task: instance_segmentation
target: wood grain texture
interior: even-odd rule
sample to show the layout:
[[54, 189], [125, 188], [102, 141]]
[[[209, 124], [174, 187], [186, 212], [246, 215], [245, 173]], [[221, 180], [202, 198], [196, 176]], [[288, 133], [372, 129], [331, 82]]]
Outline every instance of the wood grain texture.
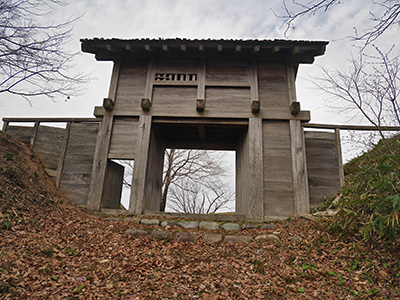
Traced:
[[108, 158], [133, 159], [135, 159], [135, 153], [137, 145], [137, 137], [138, 133], [139, 117], [127, 117], [125, 118], [114, 118], [113, 130], [110, 143], [110, 147], [108, 155]]
[[65, 151], [64, 163], [61, 172], [61, 177], [59, 186], [61, 191], [67, 194], [68, 198], [72, 199], [76, 204], [83, 205], [87, 204], [90, 183], [92, 172], [96, 141], [99, 124], [93, 123], [71, 123], [69, 131], [68, 142]]
[[333, 197], [339, 192], [341, 184], [341, 180], [337, 146], [336, 139], [336, 134], [331, 132], [320, 132], [304, 131], [305, 139], [308, 179], [310, 200], [310, 207], [314, 208], [324, 201], [325, 197]]
[[231, 82], [246, 83], [250, 83], [249, 72], [249, 62], [246, 60], [237, 61], [239, 60], [228, 60], [221, 59], [217, 60], [207, 60], [206, 82], [206, 86], [208, 82], [212, 82], [216, 83], [221, 82]]
[[295, 214], [293, 183], [293, 167], [292, 162], [291, 139], [289, 121], [271, 121], [263, 120], [263, 150], [264, 160], [263, 164], [264, 190], [264, 216], [287, 216]]
[[291, 151], [293, 175], [293, 183], [294, 201], [295, 213], [299, 215], [309, 213], [310, 209], [309, 191], [308, 184], [307, 167], [305, 149], [304, 133], [300, 121], [294, 120], [289, 121], [290, 126], [291, 144]]
[[246, 112], [249, 114], [251, 113], [251, 103], [250, 88], [226, 88], [206, 87], [206, 98], [207, 106], [206, 110], [223, 115], [230, 112], [241, 112], [242, 114]]
[[153, 92], [153, 98], [151, 112], [152, 114], [156, 114], [162, 112], [166, 113], [166, 114], [175, 112], [190, 111], [196, 112], [197, 89], [193, 87], [178, 87], [169, 86], [167, 87], [155, 86]]

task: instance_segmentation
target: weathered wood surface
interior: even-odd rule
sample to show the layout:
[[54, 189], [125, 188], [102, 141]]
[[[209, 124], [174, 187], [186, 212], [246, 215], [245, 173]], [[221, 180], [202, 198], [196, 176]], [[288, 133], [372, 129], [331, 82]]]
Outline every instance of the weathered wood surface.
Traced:
[[32, 137], [34, 128], [33, 127], [21, 126], [12, 125], [8, 125], [7, 129], [7, 133], [8, 133], [13, 136], [20, 141], [28, 145], [29, 145]]
[[65, 133], [65, 129], [63, 128], [52, 127], [40, 125], [38, 128], [35, 144], [34, 150], [40, 160], [43, 164], [45, 168], [55, 170], [57, 169], [62, 149], [62, 145]]
[[293, 183], [292, 156], [289, 121], [263, 121], [263, 150], [264, 160], [263, 165], [264, 185], [264, 215], [269, 216], [287, 216], [295, 214]]
[[263, 133], [262, 135], [263, 127], [263, 123], [262, 119], [258, 118], [249, 118], [248, 140], [248, 153], [249, 175], [249, 189], [248, 208], [247, 215], [252, 218], [259, 219], [263, 219], [264, 215], [263, 186]]
[[236, 192], [235, 196], [236, 200], [235, 207], [236, 213], [241, 214], [247, 214], [248, 208], [249, 182], [249, 165], [248, 163], [249, 159], [248, 134], [246, 130], [242, 136], [237, 143], [236, 154], [236, 174], [235, 178], [236, 182]]
[[227, 113], [233, 113], [238, 112], [250, 114], [251, 112], [251, 103], [250, 88], [228, 88], [206, 87], [206, 98], [207, 106], [206, 110], [209, 111], [218, 112], [221, 116]]
[[136, 151], [139, 120], [139, 117], [126, 117], [124, 118], [114, 118], [114, 121], [110, 145], [108, 156], [109, 159], [135, 159], [135, 155]]
[[152, 114], [163, 113], [172, 113], [190, 111], [196, 112], [197, 89], [193, 87], [155, 86], [153, 90], [153, 98], [151, 112]]
[[339, 192], [341, 185], [340, 172], [338, 156], [338, 152], [335, 133], [327, 132], [320, 132], [304, 131], [305, 138], [306, 152], [308, 179], [310, 200], [310, 207], [314, 208], [324, 201], [324, 197], [333, 197]]
[[61, 176], [60, 185], [60, 190], [68, 196], [75, 203], [81, 205], [86, 205], [89, 189], [89, 185], [92, 172], [93, 161], [95, 149], [98, 128], [98, 124], [94, 123], [72, 123], [71, 125], [69, 138], [65, 153], [64, 164]]
[[[274, 63], [268, 62], [258, 62], [258, 86], [259, 100], [261, 104], [261, 110], [266, 111], [275, 110], [275, 113], [281, 113], [289, 112], [290, 99], [290, 95], [288, 89], [288, 80], [287, 75], [286, 68], [285, 64]], [[285, 119], [291, 119], [290, 117]]]
[[206, 85], [210, 83], [226, 82], [233, 83], [250, 83], [249, 74], [249, 64], [247, 60], [240, 60], [242, 61], [234, 60], [226, 60], [221, 59], [217, 60], [208, 60], [207, 63], [206, 81]]
[[105, 177], [104, 189], [103, 190], [101, 207], [113, 209], [118, 209], [120, 208], [122, 189], [124, 173], [124, 166], [110, 160], [108, 160], [107, 165]]
[[291, 151], [293, 174], [294, 205], [296, 214], [304, 214], [309, 213], [310, 209], [309, 196], [309, 192], [305, 148], [304, 132], [300, 121], [290, 120]]

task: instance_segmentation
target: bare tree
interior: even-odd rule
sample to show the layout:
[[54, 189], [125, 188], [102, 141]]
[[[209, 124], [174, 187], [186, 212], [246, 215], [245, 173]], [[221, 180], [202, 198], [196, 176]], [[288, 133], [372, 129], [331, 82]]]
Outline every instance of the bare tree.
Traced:
[[[227, 181], [231, 166], [227, 166], [225, 160], [225, 154], [211, 151], [201, 150], [166, 149], [164, 153], [164, 166], [162, 186], [162, 192], [160, 204], [160, 212], [165, 210], [169, 202], [168, 208], [176, 212], [195, 213], [213, 213], [226, 206], [229, 202], [233, 200], [234, 194], [231, 190]], [[125, 166], [130, 176], [133, 172], [133, 162], [117, 161]], [[124, 185], [130, 187], [130, 183], [124, 180]]]
[[189, 181], [193, 183], [193, 185], [201, 185], [204, 187], [216, 187], [217, 178], [218, 179], [227, 175], [228, 168], [223, 165], [223, 154], [211, 153], [205, 150], [188, 150], [166, 149], [165, 153], [162, 196], [160, 206], [160, 211], [165, 211], [169, 189], [172, 186], [178, 187], [184, 185], [179, 182], [183, 179], [185, 180], [185, 184]]
[[375, 51], [375, 55], [367, 55], [361, 51], [356, 58], [352, 58], [350, 67], [347, 70], [343, 71], [337, 69], [331, 70], [323, 68], [323, 77], [313, 79], [314, 84], [321, 90], [330, 95], [331, 102], [336, 104], [335, 108], [338, 112], [347, 114], [352, 111], [351, 118], [360, 118], [366, 120], [378, 129], [379, 136], [384, 140], [385, 136], [381, 128], [385, 126], [400, 126], [400, 108], [399, 104], [400, 90], [400, 68], [399, 53], [393, 53], [393, 48], [388, 52], [384, 53], [378, 47], [374, 46]]
[[20, 96], [29, 101], [32, 97], [44, 95], [52, 99], [57, 96], [61, 96], [66, 99], [79, 93], [79, 85], [87, 81], [87, 77], [82, 74], [71, 75], [69, 72], [72, 66], [70, 64], [73, 57], [77, 54], [64, 50], [65, 44], [70, 40], [72, 27], [77, 18], [71, 18], [61, 23], [42, 24], [39, 20], [44, 21], [48, 19], [52, 6], [64, 5], [64, 3], [57, 0], [0, 0], [0, 93], [7, 93]]
[[180, 212], [194, 214], [205, 214], [214, 213], [223, 208], [231, 201], [233, 200], [234, 195], [224, 183], [218, 180], [213, 182], [212, 186], [206, 186], [206, 185], [194, 182], [187, 178], [181, 178], [179, 185], [174, 185], [170, 190], [170, 195], [168, 199], [168, 208], [176, 212]]
[[[370, 14], [371, 25], [360, 32], [355, 27], [355, 33], [351, 38], [355, 40], [360, 40], [364, 41], [366, 45], [372, 44], [376, 40], [390, 28], [394, 26], [400, 26], [400, 3], [396, 0], [382, 0], [380, 1], [370, 0], [372, 7]], [[334, 5], [346, 5], [346, 2], [350, 2], [350, 0], [306, 0], [308, 1], [296, 0], [289, 1], [283, 0], [283, 13], [281, 14], [275, 13], [275, 15], [283, 20], [286, 27], [285, 34], [286, 35], [288, 31], [295, 28], [295, 22], [302, 18], [328, 12]]]

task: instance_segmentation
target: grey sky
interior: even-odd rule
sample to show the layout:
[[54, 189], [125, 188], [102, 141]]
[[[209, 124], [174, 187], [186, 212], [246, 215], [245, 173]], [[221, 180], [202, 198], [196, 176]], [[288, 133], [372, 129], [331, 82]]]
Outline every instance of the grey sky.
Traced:
[[[107, 38], [205, 38], [264, 39], [283, 39], [284, 28], [281, 27], [281, 20], [275, 17], [273, 11], [280, 13], [282, 1], [260, 0], [241, 1], [209, 0], [198, 1], [178, 0], [154, 0], [150, 1], [138, 0], [83, 0], [77, 1], [71, 0], [69, 5], [57, 9], [46, 18], [54, 22], [64, 21], [71, 16], [83, 15], [73, 29], [73, 38], [67, 46], [73, 51], [80, 51], [80, 38], [102, 37]], [[354, 25], [360, 30], [366, 27], [372, 2], [363, 0], [349, 0], [340, 5], [334, 6], [330, 12], [316, 17], [302, 19], [288, 35], [288, 39], [321, 40], [330, 41], [325, 55], [316, 59], [314, 65], [302, 65], [298, 74], [297, 87], [297, 97], [303, 109], [311, 111], [312, 123], [343, 123], [347, 119], [343, 116], [333, 113], [325, 107], [324, 99], [306, 78], [311, 75], [317, 75], [320, 71], [318, 66], [335, 67], [345, 67], [354, 43], [342, 38], [354, 34]], [[93, 80], [83, 87], [83, 96], [75, 97], [66, 102], [65, 99], [56, 99], [54, 103], [47, 99], [35, 99], [31, 106], [27, 101], [7, 94], [0, 94], [0, 118], [16, 116], [26, 117], [31, 116], [64, 116], [69, 117], [92, 116], [94, 106], [102, 104], [102, 99], [108, 95], [108, 87], [112, 66], [110, 62], [96, 62], [93, 55], [82, 53], [74, 62], [74, 72], [92, 73]], [[395, 39], [398, 32], [394, 31], [379, 43], [388, 47]]]

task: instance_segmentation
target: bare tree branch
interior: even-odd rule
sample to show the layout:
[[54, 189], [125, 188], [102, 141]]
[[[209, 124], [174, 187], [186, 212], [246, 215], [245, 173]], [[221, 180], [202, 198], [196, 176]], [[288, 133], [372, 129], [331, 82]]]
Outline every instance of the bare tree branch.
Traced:
[[64, 50], [65, 45], [70, 39], [73, 25], [78, 18], [71, 18], [57, 24], [52, 23], [45, 25], [39, 23], [39, 19], [43, 20], [51, 11], [51, 5], [66, 5], [62, 2], [55, 0], [0, 0], [0, 93], [8, 93], [20, 96], [28, 100], [36, 96], [44, 95], [53, 100], [57, 95], [66, 98], [80, 94], [80, 85], [88, 81], [87, 75], [81, 74], [69, 74], [74, 65], [70, 64], [73, 58], [78, 54]]

